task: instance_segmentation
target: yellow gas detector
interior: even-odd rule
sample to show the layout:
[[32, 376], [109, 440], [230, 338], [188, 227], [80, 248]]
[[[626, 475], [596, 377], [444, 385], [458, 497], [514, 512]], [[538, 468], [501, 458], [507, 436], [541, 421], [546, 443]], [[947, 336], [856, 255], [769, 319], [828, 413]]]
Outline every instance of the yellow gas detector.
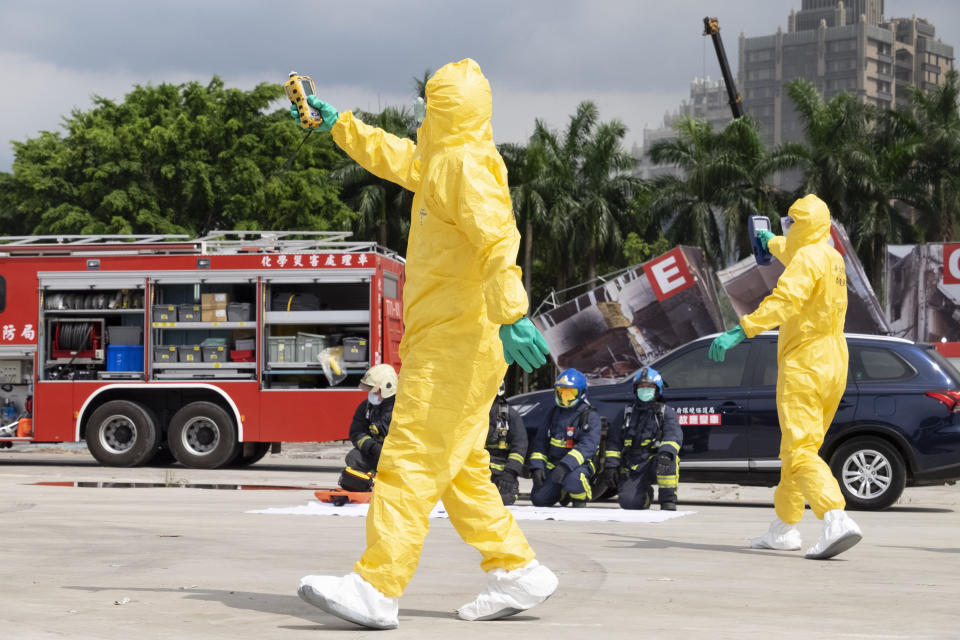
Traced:
[[305, 129], [316, 129], [324, 122], [319, 110], [312, 107], [307, 103], [307, 96], [316, 94], [316, 89], [314, 83], [310, 77], [305, 75], [300, 75], [293, 71], [289, 75], [288, 81], [284, 83], [284, 89], [291, 103], [296, 106], [300, 120], [300, 126]]

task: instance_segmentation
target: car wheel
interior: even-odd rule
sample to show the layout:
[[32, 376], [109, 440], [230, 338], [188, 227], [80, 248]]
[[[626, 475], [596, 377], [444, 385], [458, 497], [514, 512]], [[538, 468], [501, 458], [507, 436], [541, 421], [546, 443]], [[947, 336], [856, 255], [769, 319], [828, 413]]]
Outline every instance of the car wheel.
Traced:
[[253, 465], [260, 460], [270, 451], [271, 443], [261, 442], [250, 442], [241, 444], [239, 453], [232, 463], [233, 467], [241, 467]]
[[151, 458], [157, 450], [159, 441], [159, 432], [150, 411], [138, 403], [125, 400], [112, 400], [95, 409], [87, 422], [86, 433], [87, 447], [95, 459], [105, 466], [130, 467], [143, 464]]
[[168, 428], [167, 443], [170, 450], [178, 461], [186, 467], [212, 469], [230, 464], [239, 452], [236, 429], [232, 418], [222, 407], [210, 402], [199, 401], [190, 403], [182, 408], [174, 415]]
[[858, 510], [882, 510], [895, 503], [902, 493], [906, 479], [906, 467], [902, 457], [895, 447], [882, 439], [871, 437], [858, 437], [844, 443], [838, 447], [831, 458], [830, 467], [839, 484], [848, 508]]

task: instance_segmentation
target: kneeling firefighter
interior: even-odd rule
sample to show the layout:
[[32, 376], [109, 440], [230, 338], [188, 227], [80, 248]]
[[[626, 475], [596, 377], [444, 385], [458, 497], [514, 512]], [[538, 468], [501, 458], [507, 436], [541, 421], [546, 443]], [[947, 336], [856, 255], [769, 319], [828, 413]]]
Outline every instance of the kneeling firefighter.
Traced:
[[490, 411], [490, 427], [485, 445], [490, 457], [491, 480], [497, 487], [505, 506], [513, 504], [518, 497], [519, 491], [518, 477], [522, 470], [528, 445], [528, 438], [519, 412], [508, 404], [505, 395], [505, 386], [502, 382]]
[[349, 437], [355, 448], [350, 451], [345, 458], [346, 466], [339, 479], [339, 486], [348, 491], [364, 492], [371, 491], [384, 440], [388, 432], [394, 406], [398, 377], [393, 367], [388, 364], [380, 364], [369, 369], [360, 381], [360, 388], [368, 391], [368, 398], [357, 407], [350, 428]]
[[678, 456], [682, 443], [682, 433], [675, 411], [663, 403], [662, 396], [663, 383], [661, 375], [654, 369], [645, 366], [634, 377], [634, 397], [632, 403], [626, 406], [608, 433], [604, 473], [609, 486], [619, 486], [619, 505], [625, 509], [648, 509], [653, 501], [653, 483], [658, 485], [658, 498], [661, 510], [676, 510], [679, 462]]
[[530, 500], [536, 506], [550, 506], [559, 501], [564, 504], [569, 499], [574, 507], [583, 507], [592, 497], [591, 481], [596, 471], [592, 459], [598, 448], [601, 436], [601, 422], [599, 413], [586, 399], [587, 381], [581, 372], [571, 368], [562, 372], [555, 382], [555, 406], [551, 408], [545, 424], [538, 429], [530, 459], [530, 466], [534, 485]]

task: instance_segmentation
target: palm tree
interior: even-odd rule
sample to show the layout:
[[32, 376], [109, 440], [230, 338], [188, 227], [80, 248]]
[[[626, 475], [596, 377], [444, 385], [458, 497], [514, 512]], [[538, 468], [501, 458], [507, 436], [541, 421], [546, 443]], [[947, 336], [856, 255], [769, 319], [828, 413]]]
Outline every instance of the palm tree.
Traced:
[[956, 70], [951, 70], [946, 76], [944, 84], [927, 93], [916, 87], [912, 88], [912, 99], [916, 114], [916, 132], [921, 138], [916, 155], [916, 162], [909, 177], [912, 182], [923, 186], [913, 202], [920, 214], [919, 222], [927, 240], [944, 241], [952, 239], [957, 224], [960, 220], [960, 113], [957, 108], [960, 95], [960, 77]]
[[797, 79], [788, 85], [788, 91], [805, 125], [806, 143], [787, 145], [801, 158], [805, 176], [802, 185], [805, 192], [817, 194], [830, 208], [832, 215], [847, 227], [852, 243], [877, 291], [881, 283], [885, 245], [909, 239], [913, 235], [910, 224], [896, 209], [897, 199], [909, 203], [919, 193], [909, 176], [918, 150], [919, 130], [908, 113], [881, 110], [857, 102], [854, 94], [844, 93], [824, 102], [812, 83]]
[[598, 262], [618, 252], [622, 244], [621, 225], [627, 217], [634, 194], [641, 182], [629, 172], [637, 161], [621, 146], [627, 128], [618, 120], [598, 124], [599, 112], [593, 102], [585, 101], [578, 106], [565, 131], [557, 134], [538, 119], [531, 143], [543, 151], [545, 171], [541, 184], [545, 199], [549, 204], [548, 229], [553, 248], [553, 262], [557, 268], [558, 285], [562, 288], [568, 276], [574, 275], [570, 256], [583, 256], [586, 261], [586, 281], [596, 280]]
[[805, 193], [814, 193], [828, 205], [833, 216], [850, 227], [855, 220], [855, 213], [864, 208], [859, 196], [870, 189], [860, 183], [870, 172], [871, 164], [875, 162], [870, 144], [876, 112], [873, 107], [858, 102], [852, 93], [841, 93], [825, 103], [814, 84], [804, 79], [797, 79], [787, 84], [787, 90], [804, 124], [805, 142], [785, 145], [803, 159], [801, 166], [804, 173], [802, 189]]
[[736, 261], [750, 253], [750, 243], [746, 233], [747, 219], [754, 215], [766, 215], [776, 221], [786, 197], [782, 190], [772, 185], [769, 180], [776, 172], [798, 166], [802, 158], [793, 150], [781, 146], [768, 153], [754, 121], [744, 117], [731, 122], [721, 131], [715, 132], [710, 124], [703, 120], [682, 118], [676, 122], [677, 138], [657, 142], [649, 151], [650, 158], [657, 164], [676, 166], [680, 174], [661, 176], [647, 183], [648, 196], [645, 212], [661, 222], [670, 240], [676, 244], [691, 244], [702, 248], [709, 263], [718, 268]]
[[498, 147], [507, 167], [510, 192], [514, 213], [522, 229], [523, 247], [523, 263], [524, 284], [528, 297], [532, 305], [533, 241], [535, 233], [547, 220], [548, 204], [547, 200], [548, 194], [545, 183], [545, 157], [542, 147], [534, 143], [527, 145], [504, 143]]

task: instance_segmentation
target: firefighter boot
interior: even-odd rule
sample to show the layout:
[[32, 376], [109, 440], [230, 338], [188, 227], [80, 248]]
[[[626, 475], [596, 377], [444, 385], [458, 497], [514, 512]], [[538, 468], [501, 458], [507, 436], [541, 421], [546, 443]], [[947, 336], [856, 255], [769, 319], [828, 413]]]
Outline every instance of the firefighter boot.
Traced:
[[463, 606], [457, 612], [461, 619], [471, 621], [483, 621], [500, 619], [531, 608], [543, 602], [553, 594], [559, 584], [555, 574], [536, 560], [532, 561], [524, 567], [511, 571], [496, 569], [487, 572], [487, 589], [478, 596], [474, 601]]
[[674, 488], [668, 488], [660, 487], [658, 491], [658, 498], [660, 506], [660, 510], [673, 511], [677, 511], [677, 490]]
[[801, 546], [801, 536], [795, 524], [789, 524], [784, 522], [776, 517], [763, 537], [753, 538], [750, 543], [750, 547], [760, 549], [789, 550], [798, 550]]
[[306, 602], [330, 614], [362, 626], [374, 629], [395, 629], [398, 625], [398, 598], [388, 598], [366, 581], [358, 574], [354, 572], [343, 577], [312, 575], [302, 577], [297, 594]]
[[841, 509], [836, 509], [825, 512], [823, 520], [824, 524], [823, 533], [818, 541], [814, 546], [807, 550], [805, 556], [809, 559], [827, 559], [845, 551], [857, 544], [862, 538], [862, 533], [858, 525]]

